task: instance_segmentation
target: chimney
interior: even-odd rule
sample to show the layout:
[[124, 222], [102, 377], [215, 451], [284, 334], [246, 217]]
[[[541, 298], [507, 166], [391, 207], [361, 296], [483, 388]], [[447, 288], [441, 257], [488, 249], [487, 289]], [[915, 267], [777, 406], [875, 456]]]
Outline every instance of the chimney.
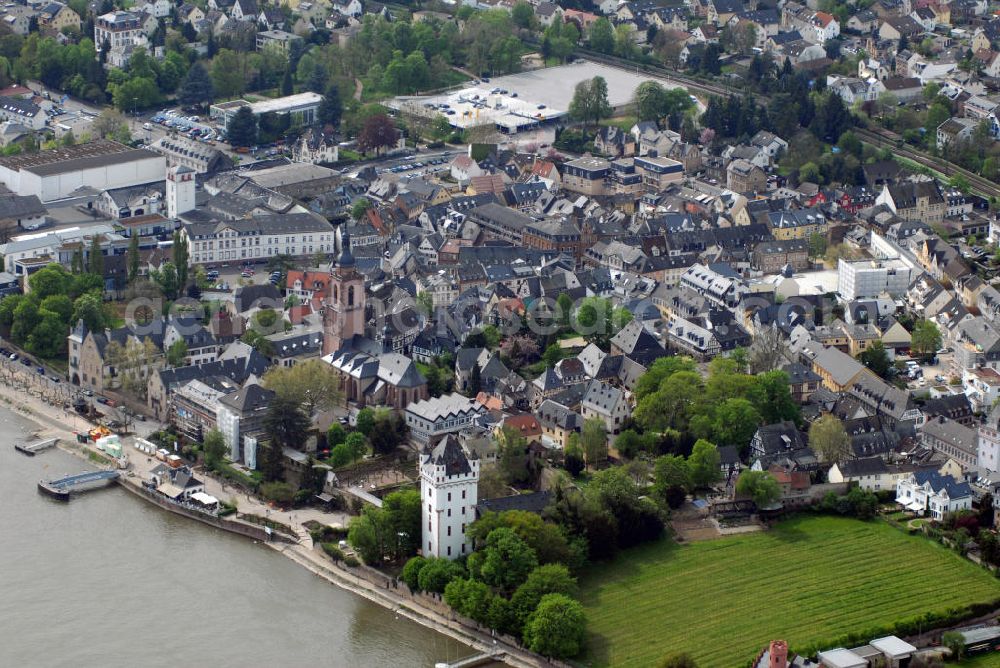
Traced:
[[787, 642], [783, 640], [773, 640], [769, 646], [769, 664], [768, 668], [788, 668], [788, 651]]

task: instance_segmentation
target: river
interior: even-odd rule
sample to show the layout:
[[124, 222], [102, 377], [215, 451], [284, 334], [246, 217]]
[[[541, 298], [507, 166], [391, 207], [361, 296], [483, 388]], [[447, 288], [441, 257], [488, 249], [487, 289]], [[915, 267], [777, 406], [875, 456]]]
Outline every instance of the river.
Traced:
[[13, 451], [13, 443], [30, 435], [34, 424], [0, 407], [0, 657], [0, 666], [35, 666], [170, 667], [185, 665], [249, 668], [283, 666], [381, 667], [421, 667], [470, 655], [473, 650], [321, 580], [269, 548], [161, 510], [115, 487], [87, 492], [63, 504], [36, 493], [37, 480], [89, 469], [86, 462], [54, 448], [31, 458]]

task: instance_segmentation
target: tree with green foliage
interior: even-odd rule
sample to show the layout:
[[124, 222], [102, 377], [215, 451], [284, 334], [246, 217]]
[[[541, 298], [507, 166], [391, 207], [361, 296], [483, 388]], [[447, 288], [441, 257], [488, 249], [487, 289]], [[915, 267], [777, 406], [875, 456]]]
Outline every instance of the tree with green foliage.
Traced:
[[818, 232], [813, 232], [809, 238], [809, 256], [812, 258], [822, 258], [826, 254], [828, 246], [828, 241], [826, 236]]
[[832, 414], [826, 414], [814, 421], [809, 430], [809, 446], [821, 461], [831, 464], [842, 461], [850, 454], [851, 440], [839, 418]]
[[526, 511], [513, 510], [500, 513], [488, 512], [467, 527], [466, 535], [477, 546], [485, 543], [490, 533], [497, 528], [510, 528], [533, 549], [540, 564], [559, 563], [572, 567], [580, 562], [569, 542], [559, 526], [553, 523], [544, 521], [540, 515]]
[[203, 447], [204, 461], [207, 468], [214, 471], [222, 461], [227, 453], [226, 445], [222, 433], [217, 429], [212, 429], [203, 437]]
[[664, 657], [657, 665], [657, 668], [697, 668], [697, 664], [693, 658], [687, 653], [681, 652], [679, 653], [674, 653]]
[[887, 380], [891, 379], [894, 366], [890, 359], [882, 341], [877, 339], [865, 350], [858, 355], [858, 360], [866, 367], [880, 377]]
[[276, 451], [268, 458], [268, 465], [264, 472], [265, 478], [269, 480], [276, 480], [283, 479], [283, 448], [297, 449], [302, 446], [311, 425], [310, 420], [303, 411], [300, 403], [289, 398], [278, 395], [273, 398], [264, 420], [264, 430], [270, 440], [270, 448]]
[[765, 471], [746, 470], [741, 473], [736, 486], [736, 494], [752, 499], [760, 510], [770, 506], [781, 498], [781, 489], [777, 482], [771, 474]]
[[305, 466], [302, 472], [299, 483], [299, 491], [315, 495], [322, 493], [325, 482], [325, 467], [320, 467], [313, 456], [309, 455]]
[[87, 293], [77, 298], [74, 303], [72, 323], [82, 320], [87, 330], [98, 332], [102, 331], [110, 325], [111, 321], [100, 295], [95, 293]]
[[369, 407], [365, 407], [360, 410], [356, 416], [356, 420], [355, 424], [357, 431], [367, 437], [371, 434], [375, 421], [375, 410]]
[[244, 106], [240, 107], [229, 122], [227, 128], [227, 136], [231, 145], [235, 147], [249, 147], [255, 145], [257, 141], [258, 129], [258, 123], [257, 118], [252, 112], [249, 106]]
[[595, 472], [584, 495], [612, 516], [615, 525], [617, 546], [624, 549], [643, 542], [657, 539], [662, 535], [664, 528], [663, 515], [655, 502], [645, 496], [645, 488], [639, 486], [625, 467], [617, 466]]
[[687, 463], [693, 487], [708, 487], [721, 478], [721, 462], [717, 447], [713, 444], [703, 439], [699, 439], [694, 445], [691, 454], [688, 458]]
[[387, 409], [376, 411], [372, 429], [368, 436], [373, 452], [378, 455], [386, 455], [391, 453], [406, 441], [409, 431], [403, 416]]
[[637, 87], [634, 97], [634, 101], [637, 116], [640, 121], [654, 121], [660, 123], [671, 117], [676, 119], [695, 106], [684, 88], [674, 88], [668, 89], [656, 81], [646, 81]]
[[295, 490], [289, 483], [281, 481], [271, 481], [263, 483], [260, 487], [260, 492], [264, 499], [274, 502], [282, 506], [287, 506], [293, 502], [295, 494]]
[[343, 426], [338, 422], [333, 422], [329, 427], [326, 434], [327, 442], [327, 446], [331, 449], [337, 445], [344, 443], [347, 437], [347, 433]]
[[714, 409], [713, 432], [714, 436], [720, 443], [737, 446], [741, 451], [747, 449], [753, 436], [761, 422], [761, 416], [754, 404], [742, 397], [733, 397], [725, 400]]
[[628, 429], [621, 432], [615, 440], [615, 448], [618, 452], [620, 456], [631, 459], [636, 457], [642, 453], [647, 452], [655, 445], [652, 438], [644, 434], [640, 434], [636, 431], [632, 429]]
[[664, 455], [656, 459], [654, 466], [654, 477], [653, 492], [656, 497], [672, 507], [679, 507], [683, 502], [685, 494], [693, 488], [690, 468], [687, 461], [680, 455]]
[[497, 465], [504, 478], [508, 483], [527, 484], [533, 482], [533, 471], [529, 468], [527, 446], [527, 440], [516, 428], [509, 426], [504, 426], [496, 437], [497, 453]]
[[554, 593], [543, 596], [534, 612], [528, 618], [524, 626], [524, 642], [529, 649], [544, 656], [559, 659], [573, 658], [582, 652], [586, 639], [586, 618], [581, 604], [562, 594]]
[[598, 417], [585, 419], [581, 432], [580, 442], [588, 468], [608, 460], [608, 449], [607, 430], [604, 420]]
[[172, 343], [168, 348], [166, 352], [166, 359], [168, 364], [172, 367], [177, 367], [184, 366], [188, 352], [188, 346], [183, 338], [179, 338]]
[[359, 432], [353, 432], [346, 437], [343, 443], [350, 455], [352, 462], [362, 459], [368, 453], [368, 443], [366, 438]]
[[935, 322], [925, 319], [920, 319], [915, 325], [911, 334], [911, 347], [912, 351], [920, 355], [928, 355], [932, 354], [940, 348], [942, 341], [942, 337], [939, 329]]
[[418, 590], [436, 593], [444, 593], [449, 582], [465, 575], [465, 571], [458, 562], [443, 558], [426, 558], [425, 563], [418, 573]]
[[615, 39], [614, 28], [609, 20], [605, 17], [601, 17], [589, 25], [587, 32], [587, 37], [590, 48], [601, 53], [608, 54], [613, 53], [615, 46]]
[[657, 391], [663, 381], [678, 371], [696, 371], [694, 359], [686, 356], [666, 356], [657, 358], [637, 382], [634, 393], [637, 401]]
[[137, 232], [133, 232], [131, 236], [127, 254], [127, 280], [130, 285], [134, 283], [139, 276], [140, 265], [139, 246], [139, 236]]
[[351, 210], [351, 217], [357, 221], [362, 219], [371, 207], [371, 202], [366, 198], [362, 197], [357, 199], [352, 203]]
[[966, 644], [964, 636], [959, 631], [948, 631], [943, 634], [941, 638], [942, 645], [950, 650], [950, 658], [954, 661], [960, 660], [965, 656]]
[[99, 235], [94, 235], [91, 239], [91, 244], [88, 255], [88, 273], [103, 277], [104, 275], [104, 255], [101, 248]]
[[422, 556], [414, 556], [409, 559], [404, 566], [401, 572], [400, 578], [411, 590], [415, 592], [419, 591], [419, 575], [428, 560]]
[[608, 90], [606, 81], [603, 77], [597, 76], [591, 79], [583, 81], [577, 84], [569, 108], [569, 113], [572, 118], [581, 122], [595, 124], [601, 119], [610, 117], [612, 113], [612, 108], [608, 100]]
[[564, 452], [564, 467], [569, 474], [574, 477], [578, 476], [586, 467], [586, 463], [583, 451], [580, 443], [579, 434], [575, 432], [569, 435]]
[[514, 613], [519, 623], [523, 625], [545, 595], [552, 594], [562, 594], [570, 597], [575, 595], [577, 590], [577, 582], [564, 565], [552, 563], [539, 566], [530, 573], [524, 583], [519, 586], [510, 599]]
[[213, 82], [207, 71], [200, 61], [195, 61], [188, 70], [178, 89], [177, 94], [178, 101], [183, 105], [190, 106], [204, 107], [209, 105], [214, 101], [215, 93]]
[[150, 277], [167, 299], [174, 299], [178, 296], [179, 287], [177, 277], [177, 270], [173, 262], [168, 261], [162, 264], [160, 268], [151, 270]]
[[310, 418], [318, 410], [330, 408], [336, 404], [340, 396], [339, 381], [329, 365], [318, 359], [313, 359], [288, 367], [273, 366], [262, 377], [262, 385], [279, 396], [302, 407]]
[[339, 128], [343, 114], [343, 102], [340, 95], [339, 88], [336, 84], [332, 84], [326, 88], [323, 100], [320, 105], [317, 115], [319, 122], [325, 125], [331, 125], [335, 128]]
[[189, 254], [188, 243], [185, 236], [180, 234], [180, 232], [173, 233], [172, 254], [172, 259], [177, 272], [177, 281], [179, 290], [183, 290], [187, 287], [189, 274]]
[[460, 613], [482, 624], [488, 623], [492, 602], [495, 597], [489, 586], [477, 580], [458, 577], [449, 581], [444, 590], [444, 599], [447, 604]]
[[535, 27], [536, 20], [533, 6], [527, 2], [520, 0], [511, 8], [511, 18], [518, 27], [524, 29], [531, 29]]
[[537, 554], [527, 543], [510, 528], [501, 527], [489, 532], [484, 549], [469, 556], [468, 566], [472, 575], [503, 592], [512, 592], [518, 588], [538, 565]]

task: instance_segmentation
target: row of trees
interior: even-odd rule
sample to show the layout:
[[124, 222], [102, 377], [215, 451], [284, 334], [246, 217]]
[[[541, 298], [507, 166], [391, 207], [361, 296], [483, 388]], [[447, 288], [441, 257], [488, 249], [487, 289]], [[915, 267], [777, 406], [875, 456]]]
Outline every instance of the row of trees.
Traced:
[[103, 301], [103, 258], [96, 244], [91, 249], [89, 266], [84, 271], [82, 257], [76, 262], [80, 269], [80, 273], [71, 273], [59, 264], [51, 264], [30, 276], [28, 280], [31, 290], [25, 294], [9, 295], [0, 300], [0, 325], [8, 328], [11, 341], [38, 356], [48, 358], [66, 355], [66, 339], [71, 325], [82, 319], [89, 331], [101, 332], [112, 324], [112, 318]]

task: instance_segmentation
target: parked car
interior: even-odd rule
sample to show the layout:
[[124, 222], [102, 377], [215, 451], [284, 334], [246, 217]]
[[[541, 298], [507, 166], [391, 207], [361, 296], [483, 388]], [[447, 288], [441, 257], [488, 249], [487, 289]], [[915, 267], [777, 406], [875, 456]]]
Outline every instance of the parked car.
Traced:
[[96, 399], [97, 402], [103, 405], [110, 405], [110, 403], [108, 399], [102, 396], [98, 396]]

